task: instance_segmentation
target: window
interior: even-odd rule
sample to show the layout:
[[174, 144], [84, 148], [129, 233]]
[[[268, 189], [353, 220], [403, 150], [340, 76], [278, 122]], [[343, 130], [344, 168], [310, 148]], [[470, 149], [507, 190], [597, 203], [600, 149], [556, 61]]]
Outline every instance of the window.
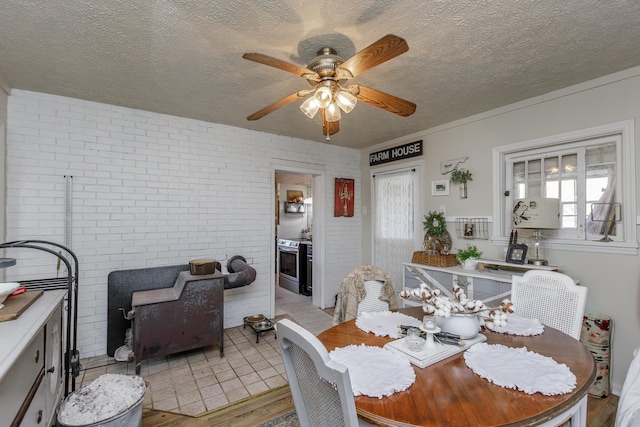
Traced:
[[633, 120], [615, 124], [494, 148], [494, 181], [502, 191], [494, 192], [494, 218], [493, 241], [504, 242], [510, 231], [510, 217], [514, 200], [527, 197], [547, 197], [560, 199], [560, 230], [545, 230], [544, 234], [553, 244], [554, 248], [564, 249], [635, 254], [638, 248], [635, 232], [635, 186]]

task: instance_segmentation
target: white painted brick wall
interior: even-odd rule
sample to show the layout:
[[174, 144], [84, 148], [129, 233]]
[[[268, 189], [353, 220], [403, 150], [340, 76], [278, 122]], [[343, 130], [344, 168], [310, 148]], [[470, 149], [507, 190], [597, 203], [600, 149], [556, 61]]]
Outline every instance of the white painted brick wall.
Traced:
[[[7, 240], [40, 239], [64, 244], [65, 176], [73, 176], [72, 215], [72, 249], [79, 258], [78, 348], [82, 357], [104, 354], [106, 350], [107, 275], [115, 270], [186, 263], [191, 259], [208, 257], [220, 260], [239, 254], [245, 256], [257, 271], [256, 281], [248, 287], [225, 291], [225, 327], [240, 325], [244, 315], [269, 312], [274, 281], [273, 206], [275, 194], [272, 162], [276, 159], [323, 166], [326, 176], [326, 272], [327, 302], [331, 302], [346, 272], [361, 261], [360, 176], [360, 152], [327, 144], [290, 138], [149, 112], [26, 91], [14, 90], [9, 98], [7, 128]], [[18, 258], [18, 265], [7, 269], [7, 280], [13, 280], [56, 277], [56, 258], [36, 251], [11, 249], [9, 255]], [[350, 177], [356, 180], [355, 216], [351, 218], [333, 218], [333, 182], [335, 177]]]

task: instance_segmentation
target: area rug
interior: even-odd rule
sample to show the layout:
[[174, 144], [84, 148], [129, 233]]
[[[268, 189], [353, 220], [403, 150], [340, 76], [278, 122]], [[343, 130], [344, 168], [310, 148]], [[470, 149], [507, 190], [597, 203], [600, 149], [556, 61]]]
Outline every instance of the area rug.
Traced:
[[292, 411], [281, 415], [271, 420], [261, 423], [255, 427], [300, 427], [300, 424], [297, 415], [295, 411]]

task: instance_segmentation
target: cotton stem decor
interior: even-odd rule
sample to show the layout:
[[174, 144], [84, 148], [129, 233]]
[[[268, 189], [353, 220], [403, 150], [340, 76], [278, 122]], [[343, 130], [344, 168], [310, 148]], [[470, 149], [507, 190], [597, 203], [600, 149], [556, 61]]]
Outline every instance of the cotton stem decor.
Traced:
[[404, 299], [419, 299], [422, 303], [423, 310], [426, 314], [439, 316], [447, 318], [454, 314], [462, 314], [475, 315], [480, 317], [487, 323], [496, 326], [506, 326], [507, 320], [507, 313], [513, 313], [514, 309], [511, 301], [505, 298], [499, 307], [492, 308], [485, 305], [483, 301], [479, 300], [470, 300], [459, 285], [453, 284], [453, 291], [454, 299], [447, 297], [438, 289], [432, 290], [426, 283], [421, 282], [419, 287], [408, 291], [406, 289], [400, 292], [400, 297]]

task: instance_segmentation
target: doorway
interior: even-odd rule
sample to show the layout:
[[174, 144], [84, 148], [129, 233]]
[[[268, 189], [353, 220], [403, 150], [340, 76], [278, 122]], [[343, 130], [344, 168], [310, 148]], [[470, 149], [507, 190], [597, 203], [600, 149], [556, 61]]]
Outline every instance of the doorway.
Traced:
[[[297, 297], [306, 297], [309, 303], [325, 309], [323, 280], [324, 274], [322, 256], [324, 249], [322, 234], [324, 219], [322, 211], [324, 172], [293, 167], [274, 168], [274, 215], [273, 230], [274, 242], [273, 271], [274, 283], [272, 287], [272, 312], [276, 312], [277, 295], [282, 295], [284, 289]], [[295, 259], [299, 261], [296, 265], [298, 274], [293, 277], [300, 283], [292, 283], [292, 274], [283, 275], [286, 285], [282, 290], [280, 272], [281, 254], [287, 250], [291, 253], [292, 245], [297, 253], [296, 257], [287, 255], [282, 261]], [[283, 265], [285, 273], [290, 273], [292, 265]]]
[[375, 265], [388, 272], [397, 290], [401, 288], [403, 281], [403, 273], [402, 264], [405, 260], [410, 259], [413, 252], [420, 245], [421, 237], [421, 226], [420, 213], [422, 209], [422, 204], [420, 196], [421, 169], [419, 165], [407, 165], [401, 168], [376, 170], [372, 175], [372, 203], [373, 207], [372, 225], [373, 239], [372, 252]]

